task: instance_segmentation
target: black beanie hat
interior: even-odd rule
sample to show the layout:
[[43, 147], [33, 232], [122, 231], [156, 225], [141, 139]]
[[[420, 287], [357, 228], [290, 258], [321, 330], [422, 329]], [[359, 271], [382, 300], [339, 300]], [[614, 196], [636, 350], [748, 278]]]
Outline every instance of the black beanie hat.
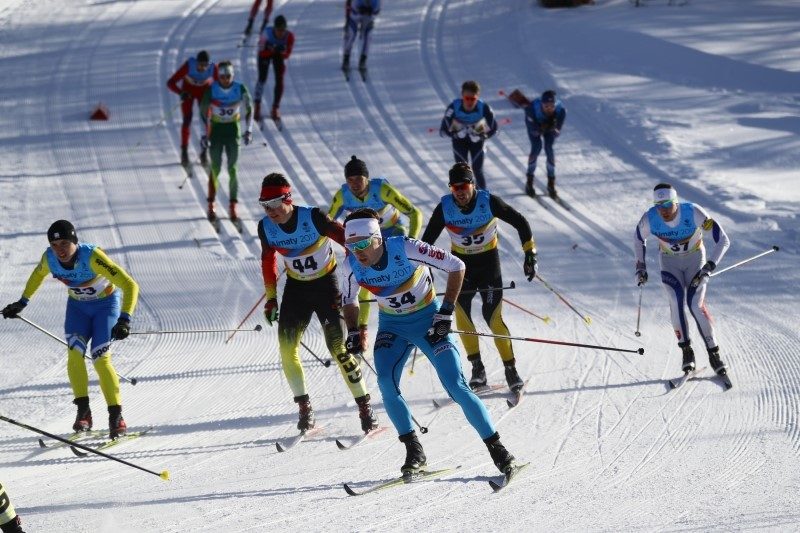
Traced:
[[279, 15], [275, 18], [274, 23], [274, 27], [278, 29], [285, 29], [287, 26], [287, 22], [284, 16], [283, 15]]
[[470, 166], [463, 163], [457, 163], [449, 170], [449, 184], [453, 185], [461, 183], [474, 183], [474, 177], [473, 172]]
[[556, 92], [552, 90], [547, 90], [542, 93], [541, 100], [542, 103], [554, 103], [556, 99]]
[[58, 220], [51, 225], [47, 232], [48, 240], [50, 242], [61, 239], [65, 239], [77, 244], [78, 240], [75, 229], [71, 222], [64, 220]]
[[345, 178], [352, 176], [362, 176], [369, 177], [369, 172], [366, 163], [353, 155], [345, 166], [344, 170]]
[[209, 53], [204, 50], [202, 50], [197, 54], [196, 59], [199, 63], [209, 63], [210, 59]]

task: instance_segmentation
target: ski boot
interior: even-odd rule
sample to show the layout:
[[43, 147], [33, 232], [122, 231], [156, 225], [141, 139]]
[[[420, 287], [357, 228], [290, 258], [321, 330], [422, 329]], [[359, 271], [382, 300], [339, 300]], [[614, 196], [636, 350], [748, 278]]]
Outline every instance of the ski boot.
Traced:
[[362, 430], [366, 433], [378, 428], [378, 422], [370, 403], [370, 394], [355, 399], [359, 409], [359, 415]]
[[314, 428], [315, 424], [315, 417], [308, 395], [304, 395], [294, 400], [298, 403], [299, 411], [299, 418], [297, 426], [297, 429], [304, 432]]
[[504, 474], [513, 467], [515, 459], [507, 450], [500, 441], [499, 433], [495, 432], [495, 434], [484, 440], [495, 466]]
[[472, 364], [472, 373], [469, 382], [469, 386], [474, 390], [487, 386], [487, 378], [485, 368], [480, 358], [480, 354], [468, 355], [468, 359]]
[[413, 430], [409, 433], [399, 436], [399, 440], [405, 444], [406, 450], [406, 457], [405, 462], [401, 469], [403, 476], [410, 475], [419, 471], [426, 466], [426, 457], [422, 446]]
[[188, 147], [186, 146], [181, 146], [181, 164], [184, 168], [188, 168], [190, 163], [189, 164]]
[[271, 114], [270, 116], [273, 121], [278, 121], [281, 119], [280, 112], [278, 106], [273, 105], [271, 110]]
[[261, 102], [256, 102], [254, 108], [255, 106], [254, 115], [254, 120], [257, 122], [261, 122], [263, 117], [262, 118], [261, 111]]
[[[0, 530], [4, 533], [25, 533], [21, 525], [21, 520], [18, 514], [9, 522], [0, 525]], [[7, 499], [4, 503], [8, 503]]]
[[236, 209], [237, 203], [236, 201], [231, 201], [229, 204], [229, 215], [231, 222], [236, 222], [239, 220]]
[[121, 405], [108, 405], [109, 419], [109, 438], [113, 440], [126, 435], [127, 430], [127, 426], [121, 414]]
[[526, 184], [525, 191], [527, 195], [531, 197], [535, 197], [537, 195], [536, 194], [533, 183], [534, 176], [531, 174], [526, 174]]
[[208, 202], [207, 216], [208, 220], [213, 223], [217, 220], [217, 216], [215, 210], [214, 204], [213, 200]]
[[76, 419], [72, 427], [73, 431], [78, 432], [91, 430], [92, 426], [92, 416], [89, 401], [89, 397], [81, 397], [73, 399], [73, 403], [77, 406], [77, 412]]
[[348, 71], [350, 68], [350, 55], [348, 54], [344, 54], [341, 69], [344, 71]]
[[547, 186], [548, 194], [553, 200], [558, 199], [558, 194], [555, 187], [555, 176], [548, 176], [548, 181]]
[[505, 376], [510, 390], [514, 393], [516, 393], [520, 391], [524, 385], [524, 383], [517, 371], [515, 365], [515, 360], [513, 359], [504, 363], [505, 371]]
[[686, 341], [678, 344], [682, 350], [683, 354], [683, 358], [682, 371], [685, 373], [689, 373], [695, 370], [695, 358], [693, 350], [690, 345], [690, 341]]
[[725, 363], [721, 359], [719, 353], [719, 347], [716, 347], [708, 349], [709, 361], [711, 366], [715, 373], [721, 376], [726, 375], [727, 371]]

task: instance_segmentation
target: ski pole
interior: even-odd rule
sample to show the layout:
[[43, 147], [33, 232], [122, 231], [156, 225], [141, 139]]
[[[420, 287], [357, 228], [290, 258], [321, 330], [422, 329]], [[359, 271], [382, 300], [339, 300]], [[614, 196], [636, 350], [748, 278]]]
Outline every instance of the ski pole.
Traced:
[[536, 278], [540, 280], [546, 288], [552, 292], [566, 305], [574, 312], [583, 319], [586, 324], [589, 325], [591, 324], [591, 318], [582, 314], [573, 306], [556, 290], [547, 283], [541, 276], [537, 274]]
[[637, 319], [635, 335], [637, 337], [641, 337], [640, 326], [641, 309], [642, 303], [642, 298], [644, 285], [639, 283], [639, 297], [638, 302]]
[[206, 333], [219, 333], [243, 331], [248, 332], [259, 332], [264, 328], [259, 324], [252, 329], [218, 329], [196, 330], [168, 330], [146, 331], [134, 331], [130, 332], [130, 335], [150, 335], [173, 334], [183, 334]]
[[[161, 119], [148, 129], [154, 129], [165, 123], [166, 120], [171, 117], [175, 110], [183, 103], [180, 99], [171, 109], [164, 114]], [[136, 143], [134, 147], [137, 148], [141, 145], [144, 139], [142, 139]]]
[[309, 352], [325, 367], [330, 367], [331, 361], [330, 359], [324, 360], [317, 356], [316, 353], [301, 340], [300, 343], [302, 347], [303, 347]]
[[[458, 295], [466, 295], [479, 293], [486, 292], [490, 292], [500, 290], [508, 290], [516, 288], [515, 282], [512, 281], [508, 286], [496, 288], [477, 289], [462, 291]], [[378, 300], [374, 299], [363, 299], [359, 300], [359, 303], [374, 303]], [[445, 294], [445, 292], [439, 292], [436, 296], [441, 296]]]
[[[418, 421], [413, 415], [414, 414], [409, 413], [413, 422], [419, 429], [422, 434], [428, 433], [428, 429], [426, 426], [422, 426]], [[365, 363], [370, 370], [377, 376], [377, 372], [363, 355], [360, 356], [361, 361]]]
[[773, 245], [771, 249], [767, 250], [749, 258], [745, 259], [723, 269], [710, 273], [708, 277], [713, 277], [720, 274], [752, 261], [768, 254], [779, 251], [779, 246]]
[[552, 319], [548, 316], [541, 316], [515, 303], [504, 297], [503, 301], [516, 308], [541, 320], [546, 323], [550, 323]]
[[37, 428], [0, 415], [0, 420], [10, 423], [17, 426], [43, 435], [62, 442], [77, 448], [90, 452], [103, 457], [143, 471], [157, 476], [164, 480], [170, 480], [170, 473], [166, 470], [159, 473], [129, 462], [76, 442], [70, 441], [66, 439]]
[[451, 333], [480, 336], [495, 338], [499, 338], [532, 342], [578, 347], [599, 349], [609, 351], [615, 351], [619, 352], [644, 354], [644, 348], [639, 348], [635, 350], [610, 347], [606, 346], [585, 344], [534, 338], [512, 336], [492, 334], [477, 332], [472, 332], [456, 330], [451, 330]]
[[417, 356], [418, 350], [418, 349], [415, 345], [414, 349], [414, 353], [412, 359], [412, 364], [409, 371], [409, 374], [412, 375], [414, 374], [414, 367]]
[[236, 333], [248, 319], [264, 299], [267, 294], [263, 293], [259, 299], [233, 332], [229, 335], [225, 341], [225, 345], [231, 340]]
[[[19, 319], [38, 330], [44, 333], [59, 342], [65, 346], [69, 347], [68, 343], [47, 330], [27, 319], [20, 315], [14, 317]], [[136, 385], [138, 381], [137, 378], [129, 378], [121, 374], [117, 373], [118, 378], [128, 382], [132, 385]], [[84, 354], [81, 355], [86, 359], [92, 361], [92, 358]]]

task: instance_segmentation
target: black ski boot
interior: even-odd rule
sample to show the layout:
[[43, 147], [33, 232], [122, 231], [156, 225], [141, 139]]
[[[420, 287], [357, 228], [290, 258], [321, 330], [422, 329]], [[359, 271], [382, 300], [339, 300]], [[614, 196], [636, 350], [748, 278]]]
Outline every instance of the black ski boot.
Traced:
[[524, 386], [524, 382], [519, 375], [515, 367], [515, 359], [510, 359], [512, 360], [504, 362], [505, 371], [505, 375], [509, 388], [513, 393], [517, 393]]
[[500, 441], [499, 433], [496, 432], [494, 435], [484, 440], [495, 466], [504, 474], [513, 466], [515, 459], [507, 450]]
[[341, 69], [344, 71], [348, 71], [350, 68], [350, 55], [348, 54], [344, 54]]
[[[0, 525], [0, 530], [4, 533], [25, 533], [21, 525], [21, 520], [18, 515], [10, 521], [4, 524]], [[8, 503], [7, 499], [4, 503]]]
[[535, 197], [536, 195], [533, 182], [534, 178], [533, 174], [526, 174], [526, 184], [525, 191], [527, 195], [531, 197]]
[[301, 431], [307, 431], [315, 427], [315, 418], [313, 410], [311, 406], [309, 397], [307, 394], [300, 397], [295, 398], [295, 400], [298, 404], [299, 410], [299, 418], [297, 426], [297, 429]]
[[77, 406], [77, 413], [75, 421], [72, 427], [73, 431], [78, 432], [91, 430], [92, 426], [92, 415], [89, 403], [89, 397], [81, 397], [73, 399], [73, 403]]
[[695, 358], [693, 350], [690, 345], [690, 341], [686, 341], [681, 343], [677, 343], [682, 350], [683, 354], [683, 361], [682, 368], [683, 372], [687, 373], [691, 372], [695, 370]]
[[712, 368], [716, 374], [721, 375], [726, 375], [727, 371], [725, 363], [720, 359], [719, 351], [719, 347], [716, 347], [708, 349], [709, 361]]
[[203, 167], [207, 167], [208, 165], [207, 153], [207, 149], [202, 149], [200, 153], [200, 162]]
[[548, 176], [548, 182], [547, 184], [548, 194], [552, 199], [556, 199], [558, 198], [558, 194], [555, 187], [555, 176]]
[[359, 408], [359, 417], [361, 421], [361, 428], [365, 433], [378, 428], [378, 421], [370, 404], [370, 394], [366, 395], [355, 399], [355, 400]]
[[186, 146], [182, 146], [181, 149], [181, 165], [186, 168], [188, 168], [189, 164], [188, 147]]
[[109, 438], [113, 440], [126, 435], [127, 429], [126, 423], [121, 413], [121, 405], [108, 405], [109, 419]]
[[467, 357], [472, 364], [472, 373], [469, 382], [469, 386], [474, 390], [487, 386], [487, 378], [484, 366], [480, 358], [480, 354], [474, 354]]
[[399, 440], [405, 444], [406, 450], [406, 457], [405, 462], [401, 469], [403, 475], [409, 475], [417, 472], [426, 466], [426, 457], [421, 444], [418, 439], [413, 429], [410, 433], [399, 436]]

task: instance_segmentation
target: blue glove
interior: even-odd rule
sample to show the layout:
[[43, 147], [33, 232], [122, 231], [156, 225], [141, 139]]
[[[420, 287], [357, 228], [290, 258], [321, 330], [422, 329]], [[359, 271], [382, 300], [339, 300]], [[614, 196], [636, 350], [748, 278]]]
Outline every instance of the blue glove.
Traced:
[[712, 261], [707, 261], [705, 265], [701, 269], [694, 277], [689, 285], [693, 288], [697, 288], [704, 280], [708, 278], [709, 274], [716, 268], [716, 264]]

